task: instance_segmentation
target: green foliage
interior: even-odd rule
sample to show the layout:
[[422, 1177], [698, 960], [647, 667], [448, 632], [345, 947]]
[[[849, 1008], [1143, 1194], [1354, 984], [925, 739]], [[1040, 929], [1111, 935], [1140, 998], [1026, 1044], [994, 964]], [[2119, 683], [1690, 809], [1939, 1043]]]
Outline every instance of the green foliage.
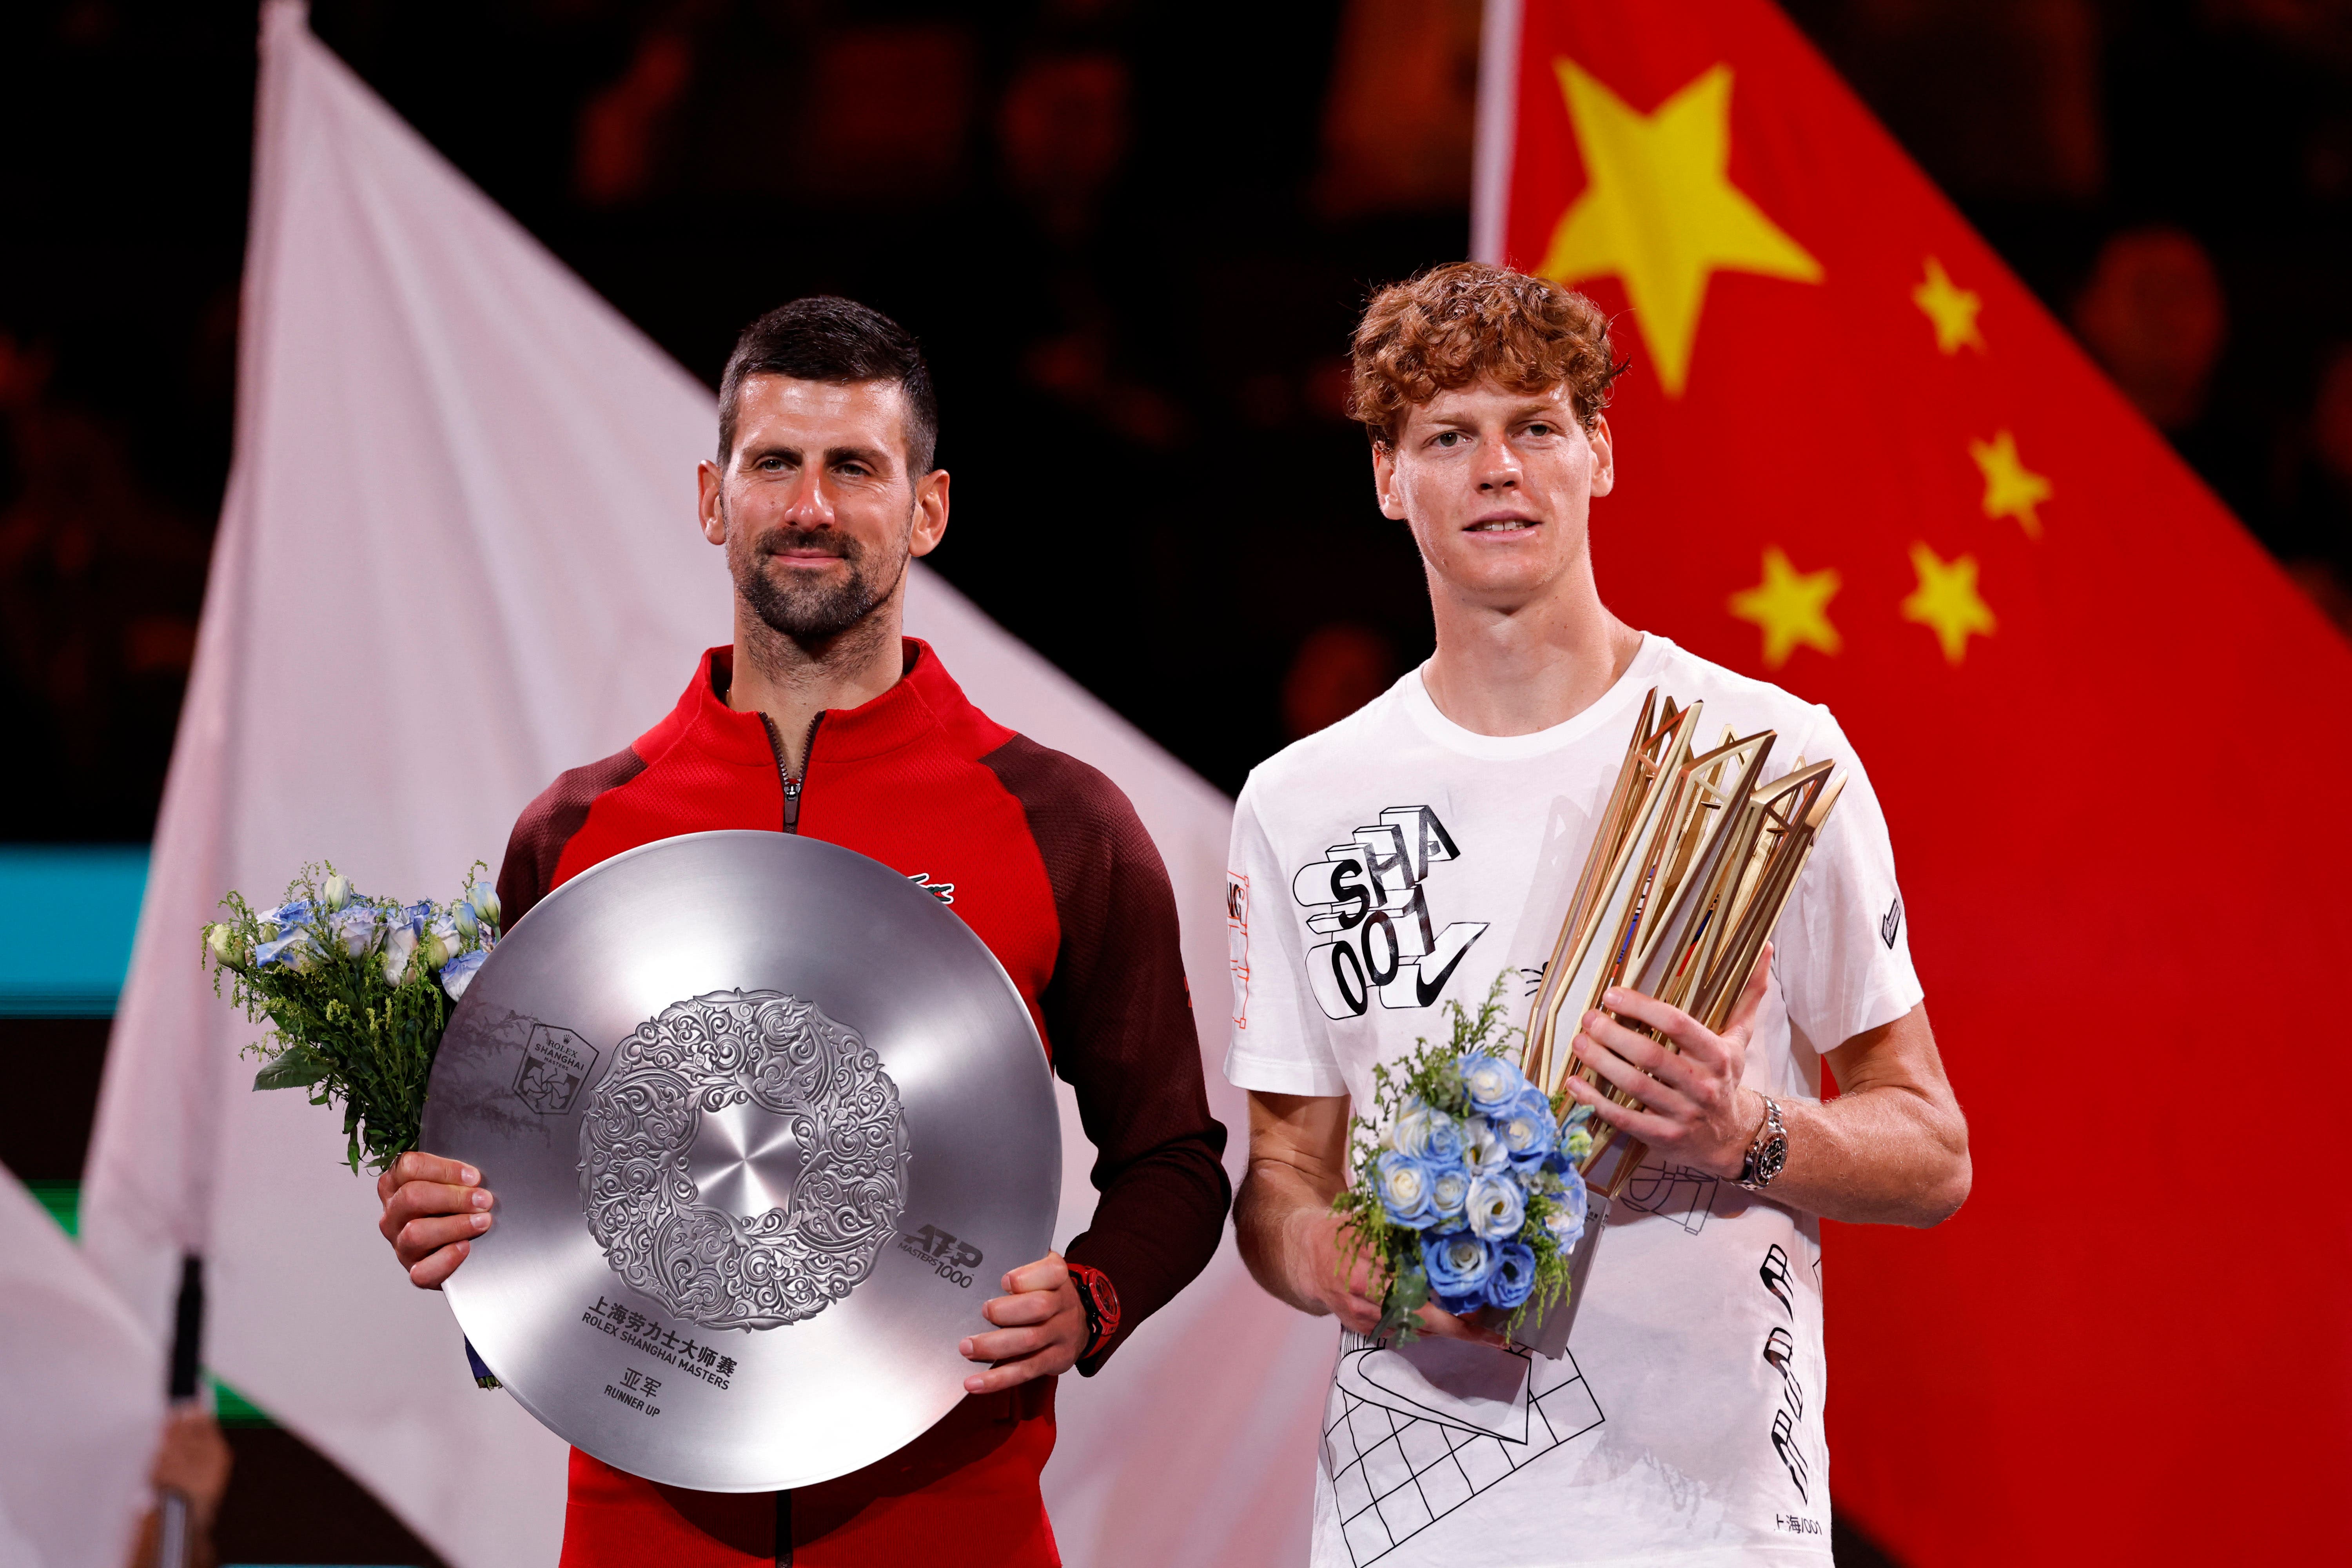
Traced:
[[[301, 1089], [313, 1105], [341, 1107], [349, 1166], [381, 1171], [415, 1145], [432, 1062], [454, 1005], [438, 973], [446, 961], [495, 941], [495, 926], [478, 925], [471, 936], [460, 936], [451, 920], [453, 906], [411, 905], [348, 894], [331, 865], [304, 867], [277, 910], [256, 911], [235, 891], [222, 900], [228, 918], [205, 928], [205, 955], [213, 969], [215, 990], [269, 1031], [245, 1052], [260, 1062], [255, 1089]], [[289, 919], [282, 930], [271, 918], [299, 905], [307, 906], [307, 918]], [[348, 898], [339, 910], [328, 907], [331, 890]], [[289, 936], [298, 940], [273, 952], [268, 949]]]

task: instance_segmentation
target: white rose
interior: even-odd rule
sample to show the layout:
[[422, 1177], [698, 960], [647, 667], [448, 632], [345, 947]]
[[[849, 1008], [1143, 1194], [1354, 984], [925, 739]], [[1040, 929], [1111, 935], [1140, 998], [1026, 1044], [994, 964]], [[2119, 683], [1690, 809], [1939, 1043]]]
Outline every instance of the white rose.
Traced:
[[1493, 1175], [1507, 1170], [1510, 1163], [1509, 1150], [1493, 1126], [1483, 1117], [1473, 1116], [1464, 1122], [1464, 1159], [1474, 1174], [1484, 1176]]
[[1525, 1217], [1525, 1197], [1517, 1181], [1507, 1175], [1481, 1175], [1471, 1183], [1465, 1207], [1470, 1230], [1484, 1240], [1508, 1241], [1519, 1232]]
[[1422, 1100], [1414, 1099], [1407, 1101], [1390, 1129], [1387, 1144], [1397, 1152], [1417, 1159], [1427, 1154], [1434, 1112]]

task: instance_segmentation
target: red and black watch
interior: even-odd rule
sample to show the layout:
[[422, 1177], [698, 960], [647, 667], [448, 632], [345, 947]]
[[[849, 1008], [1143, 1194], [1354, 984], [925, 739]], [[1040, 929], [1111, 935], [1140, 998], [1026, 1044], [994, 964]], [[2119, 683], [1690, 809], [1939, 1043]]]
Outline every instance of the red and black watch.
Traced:
[[1087, 1319], [1089, 1336], [1079, 1361], [1091, 1357], [1117, 1332], [1120, 1322], [1120, 1308], [1117, 1292], [1108, 1278], [1101, 1270], [1081, 1263], [1071, 1263], [1067, 1266]]

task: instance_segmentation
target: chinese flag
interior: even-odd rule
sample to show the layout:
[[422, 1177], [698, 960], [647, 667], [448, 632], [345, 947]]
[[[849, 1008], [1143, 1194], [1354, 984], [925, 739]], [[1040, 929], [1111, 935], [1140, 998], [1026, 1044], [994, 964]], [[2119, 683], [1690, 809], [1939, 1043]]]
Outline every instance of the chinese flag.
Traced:
[[1864, 757], [1891, 820], [1927, 1005], [1971, 1126], [1976, 1191], [1958, 1217], [1934, 1232], [1833, 1226], [1827, 1258], [1832, 1479], [1838, 1507], [1908, 1563], [2352, 1560], [2352, 1517], [2339, 1499], [2352, 1448], [2352, 1246], [2334, 1190], [2352, 1162], [2345, 1061], [2352, 652], [1970, 229], [1782, 15], [1762, 0], [1496, 0], [1482, 79], [1477, 240], [1484, 258], [1555, 277], [1618, 312], [1617, 491], [1594, 509], [1593, 550], [1603, 595], [1627, 621], [1834, 708]]

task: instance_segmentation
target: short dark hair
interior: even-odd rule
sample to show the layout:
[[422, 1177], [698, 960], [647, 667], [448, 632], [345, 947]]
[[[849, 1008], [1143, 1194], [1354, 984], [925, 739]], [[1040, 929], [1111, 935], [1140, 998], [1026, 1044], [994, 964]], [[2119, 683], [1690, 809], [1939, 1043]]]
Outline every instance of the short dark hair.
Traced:
[[911, 478], [932, 470], [939, 427], [938, 397], [919, 342], [911, 333], [891, 319], [854, 300], [834, 296], [810, 296], [770, 310], [743, 329], [728, 360], [719, 385], [719, 466], [730, 463], [736, 439], [740, 388], [747, 376], [768, 374], [839, 384], [886, 380], [900, 387], [906, 407], [906, 454]]

